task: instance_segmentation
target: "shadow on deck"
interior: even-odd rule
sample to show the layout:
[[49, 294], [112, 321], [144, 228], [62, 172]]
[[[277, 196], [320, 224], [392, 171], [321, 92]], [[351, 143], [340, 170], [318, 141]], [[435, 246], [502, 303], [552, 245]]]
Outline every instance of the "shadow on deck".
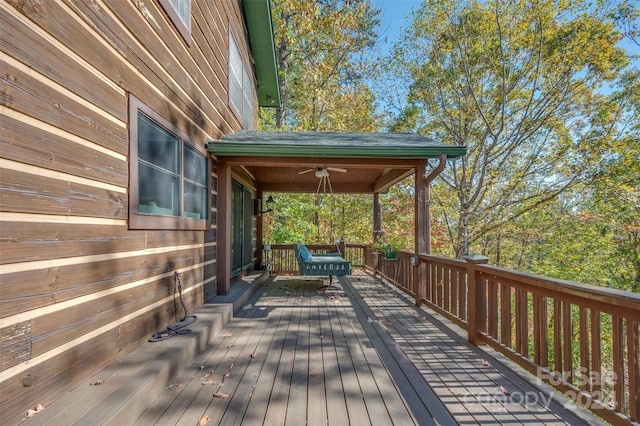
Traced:
[[158, 343], [146, 343], [25, 422], [29, 424], [136, 424], [140, 425], [199, 424], [259, 425], [264, 424], [398, 425], [415, 424], [575, 424], [598, 423], [592, 415], [574, 407], [564, 409], [562, 401], [551, 398], [551, 388], [539, 388], [515, 372], [515, 368], [481, 349], [468, 344], [452, 324], [426, 309], [415, 307], [410, 299], [392, 291], [378, 279], [362, 272], [356, 272], [353, 276], [341, 277], [338, 285], [329, 287], [326, 280], [303, 277], [274, 277], [248, 298], [249, 292], [239, 291], [231, 297], [214, 299], [199, 310], [192, 334], [176, 336]]

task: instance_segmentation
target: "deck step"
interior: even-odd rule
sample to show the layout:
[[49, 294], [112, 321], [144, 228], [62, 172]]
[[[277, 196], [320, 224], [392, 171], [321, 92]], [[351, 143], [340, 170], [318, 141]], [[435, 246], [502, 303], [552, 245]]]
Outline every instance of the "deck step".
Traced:
[[[191, 334], [175, 335], [159, 342], [145, 342], [99, 372], [50, 405], [44, 411], [28, 420], [27, 425], [117, 425], [132, 424], [167, 387], [175, 384], [176, 374], [195, 361], [199, 354], [215, 346], [219, 341], [216, 337], [247, 298], [257, 290], [268, 278], [267, 273], [245, 279], [237, 288], [233, 295], [214, 297], [192, 314], [198, 318], [189, 327]], [[187, 317], [185, 324], [190, 321]]]

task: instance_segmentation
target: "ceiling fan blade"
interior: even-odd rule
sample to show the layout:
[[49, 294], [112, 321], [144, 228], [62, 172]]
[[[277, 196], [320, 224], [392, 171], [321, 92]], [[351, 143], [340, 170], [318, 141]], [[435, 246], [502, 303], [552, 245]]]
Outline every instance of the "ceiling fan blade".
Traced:
[[342, 173], [346, 173], [347, 171], [347, 169], [341, 168], [331, 167], [327, 167], [328, 170]]
[[300, 174], [304, 174], [315, 170], [316, 169], [307, 169], [309, 170], [305, 170], [298, 173], [300, 176]]

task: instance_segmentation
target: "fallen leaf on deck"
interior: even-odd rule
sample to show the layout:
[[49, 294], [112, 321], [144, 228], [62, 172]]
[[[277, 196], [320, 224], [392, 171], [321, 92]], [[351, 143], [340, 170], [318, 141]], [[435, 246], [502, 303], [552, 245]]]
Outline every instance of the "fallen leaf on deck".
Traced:
[[31, 418], [31, 417], [45, 409], [44, 408], [41, 404], [38, 404], [37, 406], [32, 409], [29, 409], [27, 412], [27, 418]]
[[315, 377], [318, 376], [318, 372], [315, 372], [315, 371], [310, 374], [311, 377]]
[[254, 353], [253, 353], [249, 356], [252, 358], [257, 358], [258, 356], [258, 354]]
[[322, 340], [324, 337], [324, 335], [321, 335], [318, 337]]
[[103, 380], [98, 380], [100, 381], [91, 382], [90, 385], [96, 386], [104, 384], [106, 382]]
[[491, 363], [489, 361], [485, 360], [483, 360], [482, 363], [483, 366], [490, 367], [491, 365]]
[[185, 384], [180, 384], [182, 383], [178, 384], [175, 386], [179, 389], [185, 386], [183, 385]]
[[219, 399], [229, 398], [229, 395], [225, 393], [219, 392], [217, 392], [213, 394], [214, 399], [215, 398], [221, 398]]
[[207, 380], [212, 376], [213, 372], [212, 370], [208, 372], [207, 372], [203, 378], [203, 380]]
[[201, 426], [205, 425], [210, 421], [210, 417], [208, 416], [204, 416], [198, 421], [198, 425]]
[[204, 381], [200, 383], [203, 385], [217, 385], [220, 383], [213, 381]]
[[507, 411], [507, 409], [505, 407], [501, 405], [501, 406], [495, 409], [494, 412], [499, 413], [506, 413]]
[[225, 333], [221, 336], [224, 337], [230, 337], [233, 335], [230, 333]]
[[457, 389], [451, 388], [446, 389], [452, 394], [457, 397], [463, 396], [463, 394], [456, 390]]
[[505, 387], [501, 386], [500, 387], [500, 391], [505, 395], [510, 395], [510, 393]]

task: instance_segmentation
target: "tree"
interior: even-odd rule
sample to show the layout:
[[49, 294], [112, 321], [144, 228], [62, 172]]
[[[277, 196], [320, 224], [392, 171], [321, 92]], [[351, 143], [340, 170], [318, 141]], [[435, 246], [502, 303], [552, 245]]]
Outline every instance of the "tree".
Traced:
[[367, 0], [328, 0], [318, 1], [296, 0], [283, 0], [275, 3], [274, 14], [275, 35], [281, 85], [282, 107], [275, 111], [275, 128], [295, 130], [353, 130], [366, 131], [376, 129], [378, 120], [375, 114], [374, 96], [364, 81], [371, 68], [364, 54], [375, 41], [380, 12]]
[[604, 105], [613, 106], [596, 91], [617, 77], [628, 62], [625, 51], [615, 46], [619, 36], [613, 21], [605, 16], [606, 8], [589, 9], [587, 2], [531, 2], [498, 0], [460, 4], [452, 0], [428, 0], [414, 13], [412, 25], [402, 41], [395, 46], [389, 69], [396, 78], [405, 79], [409, 84], [409, 105], [405, 110], [413, 113], [398, 116], [394, 127], [402, 128], [406, 117], [415, 117], [415, 107], [420, 111], [417, 130], [443, 141], [468, 147], [468, 155], [460, 161], [451, 163], [434, 188], [434, 200], [440, 204], [442, 221], [446, 224], [454, 253], [458, 257], [468, 254], [469, 248], [522, 215], [551, 200], [579, 183], [593, 179], [600, 170], [596, 161], [619, 116], [614, 112], [603, 115]]

